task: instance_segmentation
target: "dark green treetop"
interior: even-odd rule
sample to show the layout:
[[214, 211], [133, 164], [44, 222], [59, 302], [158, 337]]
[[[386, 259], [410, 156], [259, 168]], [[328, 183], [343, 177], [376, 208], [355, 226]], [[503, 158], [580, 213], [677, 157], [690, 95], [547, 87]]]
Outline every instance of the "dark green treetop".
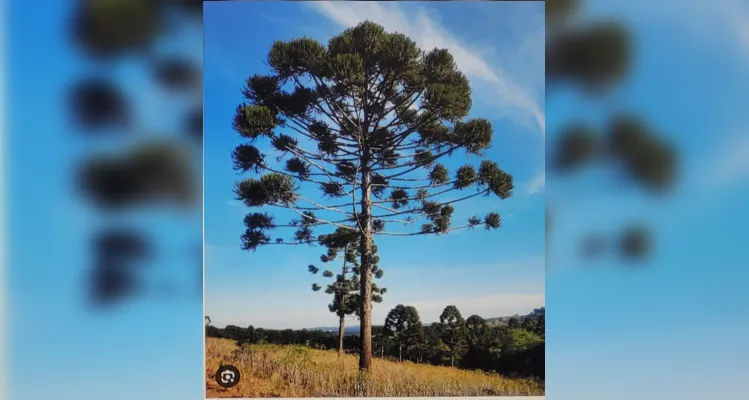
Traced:
[[396, 343], [405, 346], [408, 352], [417, 349], [424, 340], [424, 329], [417, 310], [412, 306], [406, 306], [399, 304], [389, 312], [386, 318], [384, 326], [384, 334]]
[[440, 316], [439, 326], [440, 336], [444, 344], [449, 348], [448, 353], [448, 357], [452, 363], [460, 359], [466, 349], [468, 330], [467, 332], [466, 322], [455, 305], [450, 305], [445, 308]]
[[[386, 32], [383, 27], [371, 22], [364, 22], [330, 39], [326, 45], [307, 37], [273, 43], [266, 60], [271, 73], [251, 75], [242, 91], [245, 101], [236, 108], [233, 127], [247, 142], [237, 146], [232, 155], [235, 169], [242, 172], [251, 171], [259, 175], [237, 183], [234, 190], [236, 197], [250, 207], [270, 206], [290, 210], [296, 217], [289, 223], [280, 223], [269, 213], [251, 213], [245, 220], [246, 231], [242, 236], [243, 249], [253, 250], [262, 245], [318, 243], [312, 229], [323, 225], [363, 232], [368, 240], [373, 235], [408, 235], [443, 234], [449, 231], [482, 225], [487, 229], [499, 228], [502, 218], [496, 213], [472, 217], [460, 226], [452, 226], [453, 203], [473, 197], [493, 194], [504, 200], [512, 195], [514, 180], [493, 161], [483, 160], [477, 165], [464, 165], [451, 173], [440, 160], [461, 151], [468, 155], [480, 155], [491, 146], [493, 130], [488, 119], [466, 119], [471, 106], [471, 89], [467, 78], [458, 70], [451, 54], [445, 49], [420, 50], [413, 40], [402, 34]], [[271, 230], [282, 227], [295, 228], [293, 238], [271, 237]], [[418, 227], [407, 231], [387, 230], [393, 224]], [[374, 198], [359, 204], [365, 194]]]
[[467, 337], [468, 342], [472, 344], [478, 344], [485, 340], [490, 330], [490, 329], [484, 318], [477, 315], [471, 315], [465, 322]]

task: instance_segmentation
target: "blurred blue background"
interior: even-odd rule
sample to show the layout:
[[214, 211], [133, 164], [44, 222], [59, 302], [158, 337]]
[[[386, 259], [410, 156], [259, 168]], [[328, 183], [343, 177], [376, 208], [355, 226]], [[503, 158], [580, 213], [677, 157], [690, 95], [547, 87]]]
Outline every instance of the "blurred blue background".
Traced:
[[[202, 58], [199, 2], [130, 1], [105, 24], [83, 23], [86, 41], [71, 34], [84, 4], [97, 19], [108, 14], [93, 6], [107, 1], [47, 1], [42, 9], [32, 2], [12, 2], [7, 9], [7, 130], [5, 152], [8, 231], [6, 281], [5, 399], [22, 400], [56, 397], [83, 399], [200, 399], [203, 395], [202, 329], [204, 324], [198, 271], [201, 224], [200, 206], [144, 203], [125, 210], [105, 210], [76, 190], [78, 165], [104, 150], [126, 155], [131, 147], [158, 137], [187, 148], [192, 176], [200, 177], [201, 153], [185, 134], [185, 114], [199, 105], [200, 89], [187, 94], [167, 91], [153, 79], [153, 57], [178, 55], [199, 70]], [[749, 390], [748, 346], [740, 340], [749, 325], [745, 310], [749, 305], [747, 235], [749, 192], [749, 136], [746, 119], [749, 6], [746, 2], [615, 2], [609, 0], [582, 4], [574, 24], [608, 20], [625, 25], [634, 45], [633, 62], [622, 84], [604, 96], [592, 97], [568, 86], [547, 92], [548, 153], [557, 133], [567, 122], [581, 118], [603, 124], [612, 111], [630, 109], [645, 117], [679, 154], [679, 173], [671, 195], [655, 197], [621, 179], [609, 168], [595, 166], [573, 176], [559, 175], [547, 167], [547, 197], [554, 220], [548, 236], [546, 295], [548, 318], [547, 394], [552, 399], [697, 399], [736, 396]], [[90, 301], [91, 273], [97, 271], [92, 239], [99, 228], [136, 228], [155, 250], [155, 255], [122, 272], [140, 283], [128, 296], [103, 304]], [[70, 115], [70, 94], [80, 80], [92, 75], [115, 83], [126, 97], [134, 118], [124, 127], [88, 129], [80, 126]], [[579, 243], [590, 231], [613, 235], [629, 224], [641, 221], [651, 228], [654, 248], [646, 263], [621, 262], [619, 258], [584, 260], [578, 255]], [[129, 42], [155, 25], [163, 29], [149, 38], [146, 51]], [[114, 55], [93, 57], [91, 43], [116, 43]]]
[[[610, 111], [622, 109], [640, 114], [678, 151], [679, 171], [670, 195], [650, 196], [639, 187], [612, 178], [619, 171], [599, 164], [572, 176], [547, 173], [547, 199], [553, 206], [554, 225], [549, 233], [547, 260], [547, 395], [553, 399], [623, 399], [627, 398], [678, 399], [729, 398], [749, 390], [748, 347], [742, 337], [749, 325], [745, 311], [749, 304], [748, 237], [743, 233], [749, 219], [746, 207], [749, 202], [749, 134], [744, 106], [749, 100], [747, 66], [749, 52], [746, 31], [749, 21], [749, 3], [688, 4], [666, 1], [656, 5], [638, 1], [625, 4], [605, 1], [586, 3], [577, 17], [582, 21], [614, 21], [627, 28], [634, 42], [632, 67], [620, 87], [600, 99], [565, 88], [547, 92], [547, 156], [561, 128], [570, 120], [583, 119], [604, 124]], [[584, 261], [575, 256], [580, 239], [589, 231], [614, 232], [628, 224], [641, 222], [650, 226], [654, 249], [646, 263], [634, 265], [617, 259]]]
[[[146, 206], [113, 212], [101, 209], [77, 190], [77, 169], [89, 156], [110, 151], [119, 156], [133, 146], [157, 137], [178, 143], [188, 141], [181, 137], [180, 107], [187, 96], [159, 90], [141, 57], [128, 54], [116, 59], [94, 60], [73, 40], [73, 21], [80, 14], [74, 1], [50, 1], [41, 8], [29, 2], [11, 2], [8, 14], [8, 127], [6, 141], [8, 242], [7, 295], [7, 353], [3, 355], [7, 373], [7, 399], [75, 398], [80, 399], [126, 399], [203, 398], [202, 339], [203, 316], [198, 270], [202, 220], [199, 207]], [[92, 265], [96, 262], [91, 244], [98, 229], [121, 226], [140, 230], [158, 254], [133, 269], [141, 285], [135, 294], [115, 303], [103, 305], [90, 301]], [[128, 97], [134, 120], [127, 128], [90, 129], [74, 122], [69, 99], [78, 82], [88, 77], [104, 78], [119, 86]], [[153, 54], [182, 54], [199, 67], [202, 62], [200, 17], [191, 24], [185, 17], [182, 30], [165, 33]], [[200, 147], [190, 156], [197, 172], [200, 168]], [[202, 96], [197, 92], [198, 106]]]

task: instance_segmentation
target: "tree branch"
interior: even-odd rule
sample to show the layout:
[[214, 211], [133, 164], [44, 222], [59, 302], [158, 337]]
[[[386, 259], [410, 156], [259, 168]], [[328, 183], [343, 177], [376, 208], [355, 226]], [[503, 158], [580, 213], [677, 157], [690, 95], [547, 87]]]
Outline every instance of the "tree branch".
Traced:
[[[486, 189], [471, 195], [465, 196], [461, 198], [437, 204], [441, 207], [450, 204], [465, 200], [481, 195], [487, 194], [491, 189]], [[399, 212], [390, 214], [386, 214], [377, 216], [372, 217], [379, 219], [385, 217], [395, 216], [399, 215], [417, 213], [424, 211], [424, 207], [406, 210]]]

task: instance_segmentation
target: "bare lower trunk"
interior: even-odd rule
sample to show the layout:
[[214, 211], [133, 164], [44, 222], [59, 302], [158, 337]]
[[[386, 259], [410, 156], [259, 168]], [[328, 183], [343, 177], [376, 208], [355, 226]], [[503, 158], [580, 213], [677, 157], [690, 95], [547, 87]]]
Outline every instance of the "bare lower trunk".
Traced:
[[362, 286], [361, 290], [362, 306], [360, 331], [362, 344], [359, 364], [360, 370], [368, 370], [371, 365], [372, 346], [371, 325], [371, 301], [372, 297], [371, 282], [372, 276], [370, 264], [369, 268], [365, 267], [363, 269], [361, 279]]
[[338, 354], [338, 358], [342, 358], [343, 354], [344, 334], [345, 320], [344, 316], [342, 315], [340, 316], [339, 317], [339, 339]]
[[361, 371], [369, 370], [371, 365], [372, 351], [371, 315], [372, 299], [372, 272], [373, 264], [371, 211], [370, 180], [369, 173], [362, 173], [362, 182], [361, 217], [360, 221], [362, 234], [361, 236], [360, 249], [361, 255], [360, 278], [361, 287], [360, 291], [361, 301], [360, 324], [361, 350], [360, 354], [359, 367]]

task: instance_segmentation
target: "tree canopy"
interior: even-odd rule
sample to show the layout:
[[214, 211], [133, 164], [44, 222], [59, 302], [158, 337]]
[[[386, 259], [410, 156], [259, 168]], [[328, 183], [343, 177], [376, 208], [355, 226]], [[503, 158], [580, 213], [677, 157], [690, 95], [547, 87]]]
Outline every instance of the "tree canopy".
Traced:
[[418, 353], [420, 344], [424, 342], [424, 333], [422, 324], [417, 310], [412, 306], [406, 306], [399, 304], [389, 312], [386, 318], [384, 326], [384, 335], [398, 345], [399, 355], [401, 350], [405, 349], [407, 354], [414, 353]]

